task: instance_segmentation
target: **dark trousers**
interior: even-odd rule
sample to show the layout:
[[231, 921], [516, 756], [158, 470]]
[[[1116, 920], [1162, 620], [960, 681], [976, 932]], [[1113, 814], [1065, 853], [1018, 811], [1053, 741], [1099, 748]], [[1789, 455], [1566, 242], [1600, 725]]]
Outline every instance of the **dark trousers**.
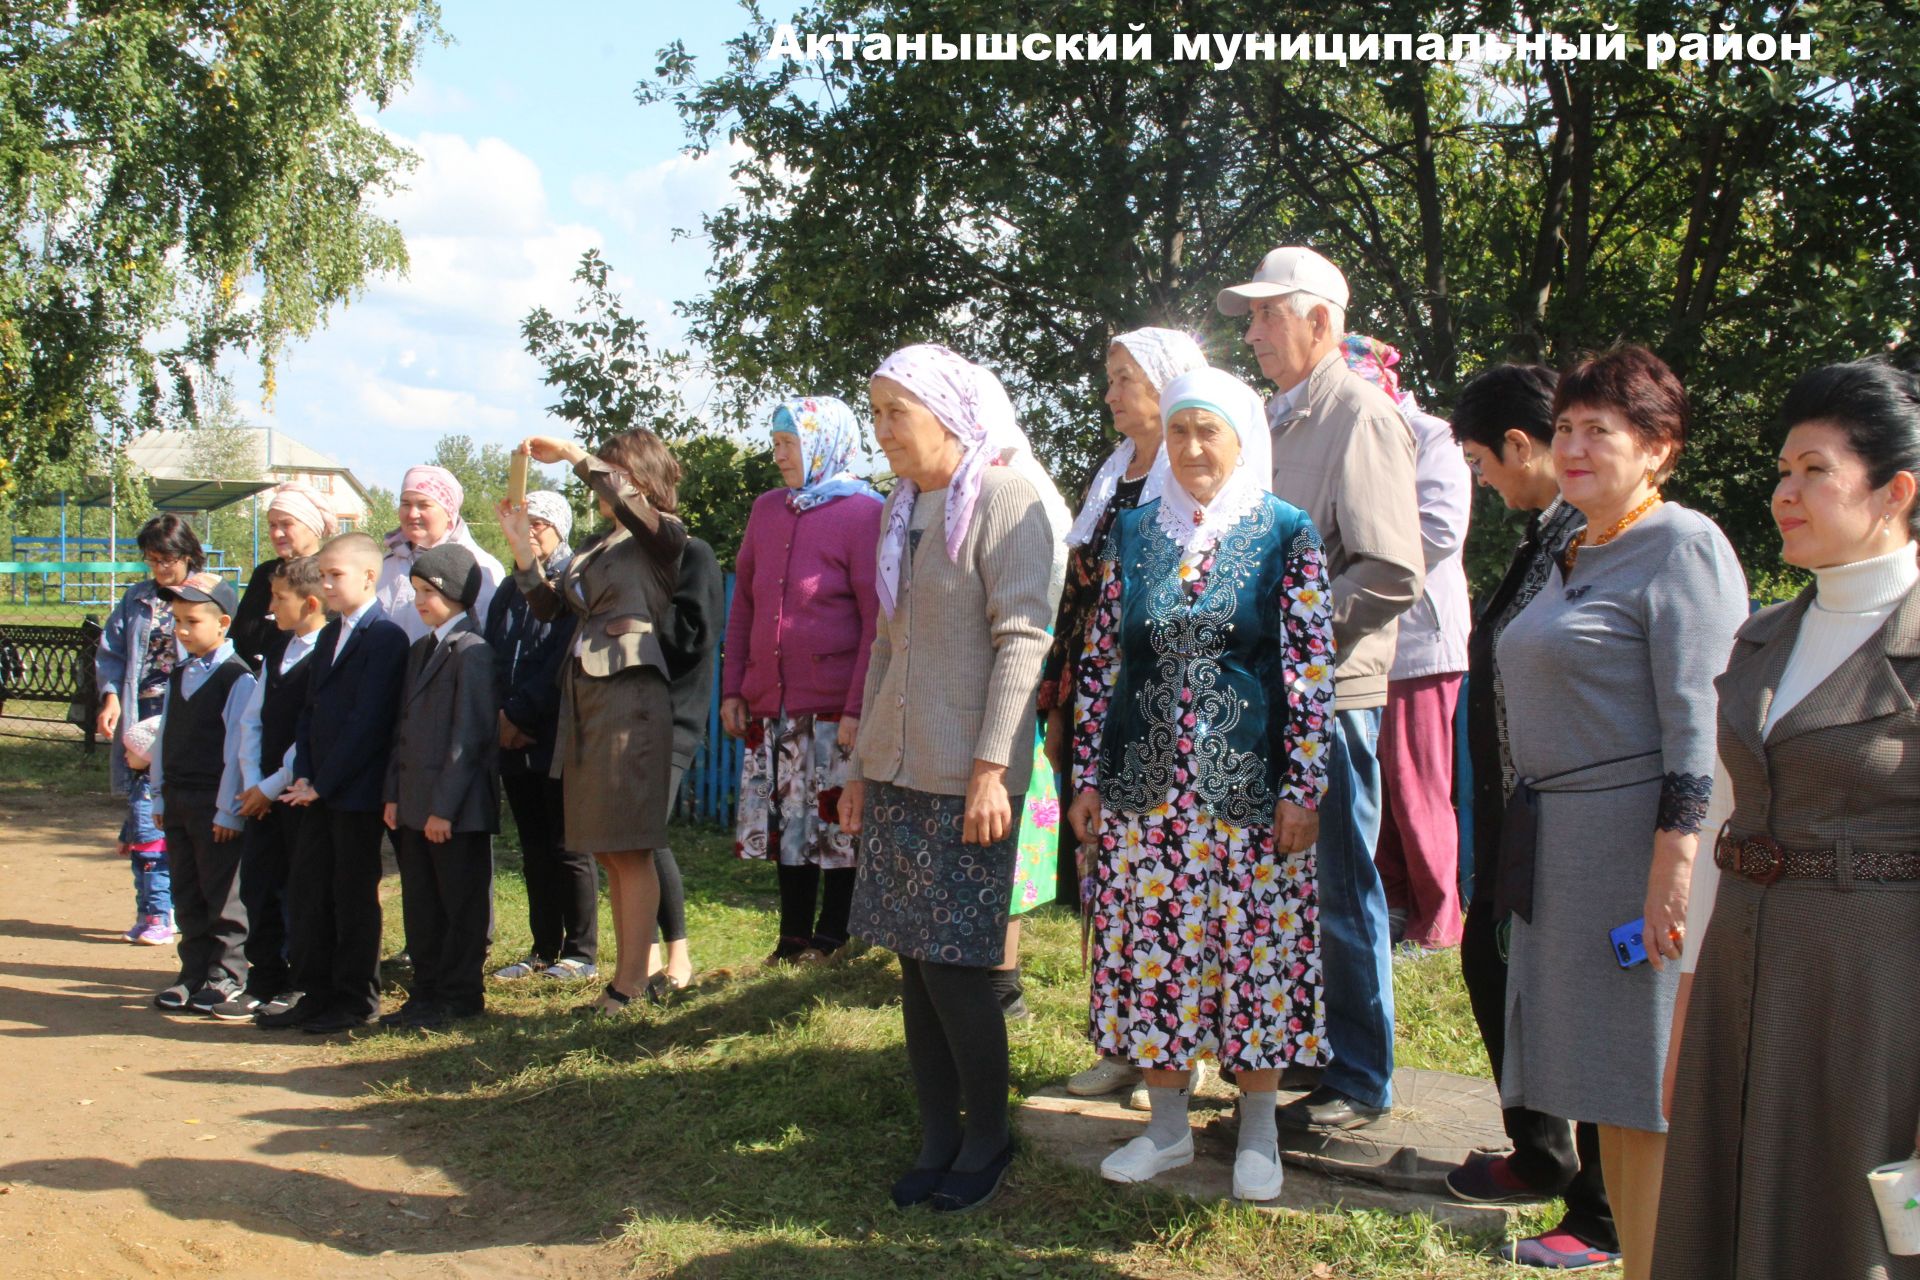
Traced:
[[217, 843], [214, 838], [215, 794], [175, 791], [165, 797], [163, 827], [168, 849], [180, 965], [178, 982], [194, 992], [213, 983], [243, 983], [248, 973], [244, 949], [249, 919], [240, 894], [241, 838]]
[[288, 879], [298, 840], [298, 828], [310, 817], [309, 810], [276, 803], [265, 818], [250, 820], [244, 841], [240, 875], [240, 892], [250, 926], [244, 950], [249, 967], [248, 990], [264, 1000], [292, 989], [289, 955], [289, 924]]
[[381, 836], [385, 829], [378, 812], [340, 811], [321, 803], [311, 805], [299, 831], [299, 845], [289, 873], [288, 893], [292, 908], [290, 947], [294, 985], [322, 1007], [342, 1010], [358, 1016], [372, 1016], [379, 1006]]
[[399, 866], [405, 926], [414, 968], [408, 1002], [440, 1006], [458, 1015], [478, 1013], [484, 1007], [483, 984], [491, 890], [491, 836], [483, 832], [455, 832], [446, 842], [431, 843], [420, 829], [400, 828]]
[[[1509, 1166], [1514, 1174], [1537, 1190], [1562, 1194], [1568, 1210], [1560, 1226], [1594, 1248], [1617, 1252], [1618, 1237], [1601, 1172], [1597, 1126], [1584, 1122], [1570, 1127], [1567, 1120], [1522, 1107], [1504, 1109], [1504, 1125], [1514, 1149]], [[1501, 957], [1491, 903], [1481, 898], [1468, 906], [1460, 948], [1463, 976], [1496, 1083], [1500, 1080], [1504, 1053], [1507, 962]]]
[[573, 958], [590, 965], [597, 961], [597, 872], [592, 855], [572, 852], [564, 848], [564, 807], [562, 781], [533, 773], [502, 774], [502, 788], [520, 834], [533, 954], [548, 963]]

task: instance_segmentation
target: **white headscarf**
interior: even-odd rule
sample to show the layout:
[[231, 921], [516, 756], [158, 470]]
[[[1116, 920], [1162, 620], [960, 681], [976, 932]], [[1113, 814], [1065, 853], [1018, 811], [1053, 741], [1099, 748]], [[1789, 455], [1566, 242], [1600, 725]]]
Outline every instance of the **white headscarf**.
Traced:
[[[1019, 425], [1010, 400], [995, 374], [938, 344], [918, 344], [895, 351], [872, 376], [891, 380], [911, 391], [962, 445], [962, 458], [946, 490], [944, 521], [945, 544], [949, 557], [956, 557], [967, 532], [986, 468], [1000, 464], [1013, 468], [1034, 487], [1045, 511], [1056, 550], [1056, 579], [1062, 576], [1062, 539], [1071, 514]], [[890, 617], [896, 604], [902, 562], [905, 557], [917, 486], [903, 477], [898, 479], [886, 508], [885, 527], [878, 557], [876, 588], [882, 608]]]
[[1237, 467], [1210, 502], [1202, 506], [1174, 476], [1164, 442], [1154, 464], [1154, 473], [1161, 477], [1157, 524], [1187, 554], [1212, 548], [1224, 533], [1258, 506], [1263, 495], [1272, 491], [1271, 445], [1262, 399], [1250, 386], [1223, 370], [1206, 368], [1182, 374], [1161, 391], [1162, 429], [1181, 409], [1202, 408], [1226, 422], [1237, 434], [1242, 448]]
[[[1185, 333], [1171, 329], [1147, 327], [1120, 334], [1110, 344], [1123, 347], [1140, 366], [1157, 393], [1178, 377], [1191, 370], [1208, 367], [1206, 357], [1196, 341]], [[1123, 438], [1095, 474], [1082, 508], [1066, 538], [1068, 546], [1084, 546], [1090, 541], [1136, 454], [1132, 439]], [[1142, 504], [1160, 496], [1151, 469], [1141, 494]]]

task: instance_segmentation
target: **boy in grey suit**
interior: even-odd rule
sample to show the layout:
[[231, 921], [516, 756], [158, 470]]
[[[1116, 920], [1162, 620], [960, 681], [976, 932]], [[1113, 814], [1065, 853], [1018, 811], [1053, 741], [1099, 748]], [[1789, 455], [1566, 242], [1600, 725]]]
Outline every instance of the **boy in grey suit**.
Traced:
[[387, 1026], [431, 1027], [482, 1013], [491, 885], [491, 835], [499, 829], [499, 802], [496, 788], [497, 706], [490, 647], [468, 613], [481, 592], [482, 574], [470, 550], [450, 542], [419, 553], [411, 568], [415, 608], [430, 630], [410, 648], [385, 788], [384, 822], [397, 833], [404, 916], [415, 976], [406, 1004], [379, 1020]]

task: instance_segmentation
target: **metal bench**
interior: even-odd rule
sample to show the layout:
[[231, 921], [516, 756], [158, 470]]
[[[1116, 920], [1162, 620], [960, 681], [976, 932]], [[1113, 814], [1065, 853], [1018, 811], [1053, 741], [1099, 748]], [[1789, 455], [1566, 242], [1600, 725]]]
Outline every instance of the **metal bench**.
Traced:
[[[73, 723], [82, 730], [84, 750], [92, 752], [99, 701], [93, 658], [102, 633], [101, 623], [90, 617], [78, 625], [0, 623], [0, 713], [18, 718]], [[10, 704], [22, 702], [64, 705], [64, 715], [26, 714]]]

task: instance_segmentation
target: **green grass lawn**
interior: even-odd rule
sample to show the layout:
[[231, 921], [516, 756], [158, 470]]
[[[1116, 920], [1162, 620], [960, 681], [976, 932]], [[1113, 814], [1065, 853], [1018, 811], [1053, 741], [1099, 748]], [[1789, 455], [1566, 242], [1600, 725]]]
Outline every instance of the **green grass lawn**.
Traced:
[[[762, 971], [759, 961], [773, 944], [773, 869], [732, 859], [722, 832], [680, 826], [673, 837], [687, 886], [697, 988], [668, 1007], [609, 1022], [568, 1012], [594, 991], [587, 985], [489, 983], [490, 1017], [440, 1034], [366, 1033], [338, 1052], [378, 1068], [366, 1108], [402, 1119], [417, 1141], [458, 1177], [487, 1181], [552, 1207], [557, 1230], [582, 1236], [617, 1235], [637, 1275], [689, 1277], [968, 1277], [1334, 1277], [1453, 1280], [1513, 1273], [1484, 1258], [1489, 1239], [1461, 1236], [1427, 1219], [1374, 1212], [1269, 1213], [1146, 1190], [1123, 1191], [1032, 1151], [1022, 1154], [1007, 1192], [989, 1211], [956, 1219], [892, 1210], [885, 1191], [918, 1146], [897, 1001], [897, 965], [878, 950], [813, 970]], [[1022, 1095], [1058, 1081], [1090, 1061], [1081, 1032], [1085, 1003], [1077, 926], [1070, 914], [1047, 907], [1026, 918], [1026, 984], [1035, 1019], [1012, 1029], [1013, 1088]], [[1486, 1066], [1452, 953], [1396, 964], [1401, 1062], [1481, 1074]], [[105, 790], [99, 754], [86, 764], [74, 745], [0, 742], [0, 798], [23, 787], [72, 794]], [[511, 831], [500, 840], [495, 967], [519, 957], [528, 945], [523, 886]], [[398, 910], [387, 912], [390, 951], [399, 947]], [[1520, 1220], [1529, 1230], [1558, 1212], [1538, 1211]]]

